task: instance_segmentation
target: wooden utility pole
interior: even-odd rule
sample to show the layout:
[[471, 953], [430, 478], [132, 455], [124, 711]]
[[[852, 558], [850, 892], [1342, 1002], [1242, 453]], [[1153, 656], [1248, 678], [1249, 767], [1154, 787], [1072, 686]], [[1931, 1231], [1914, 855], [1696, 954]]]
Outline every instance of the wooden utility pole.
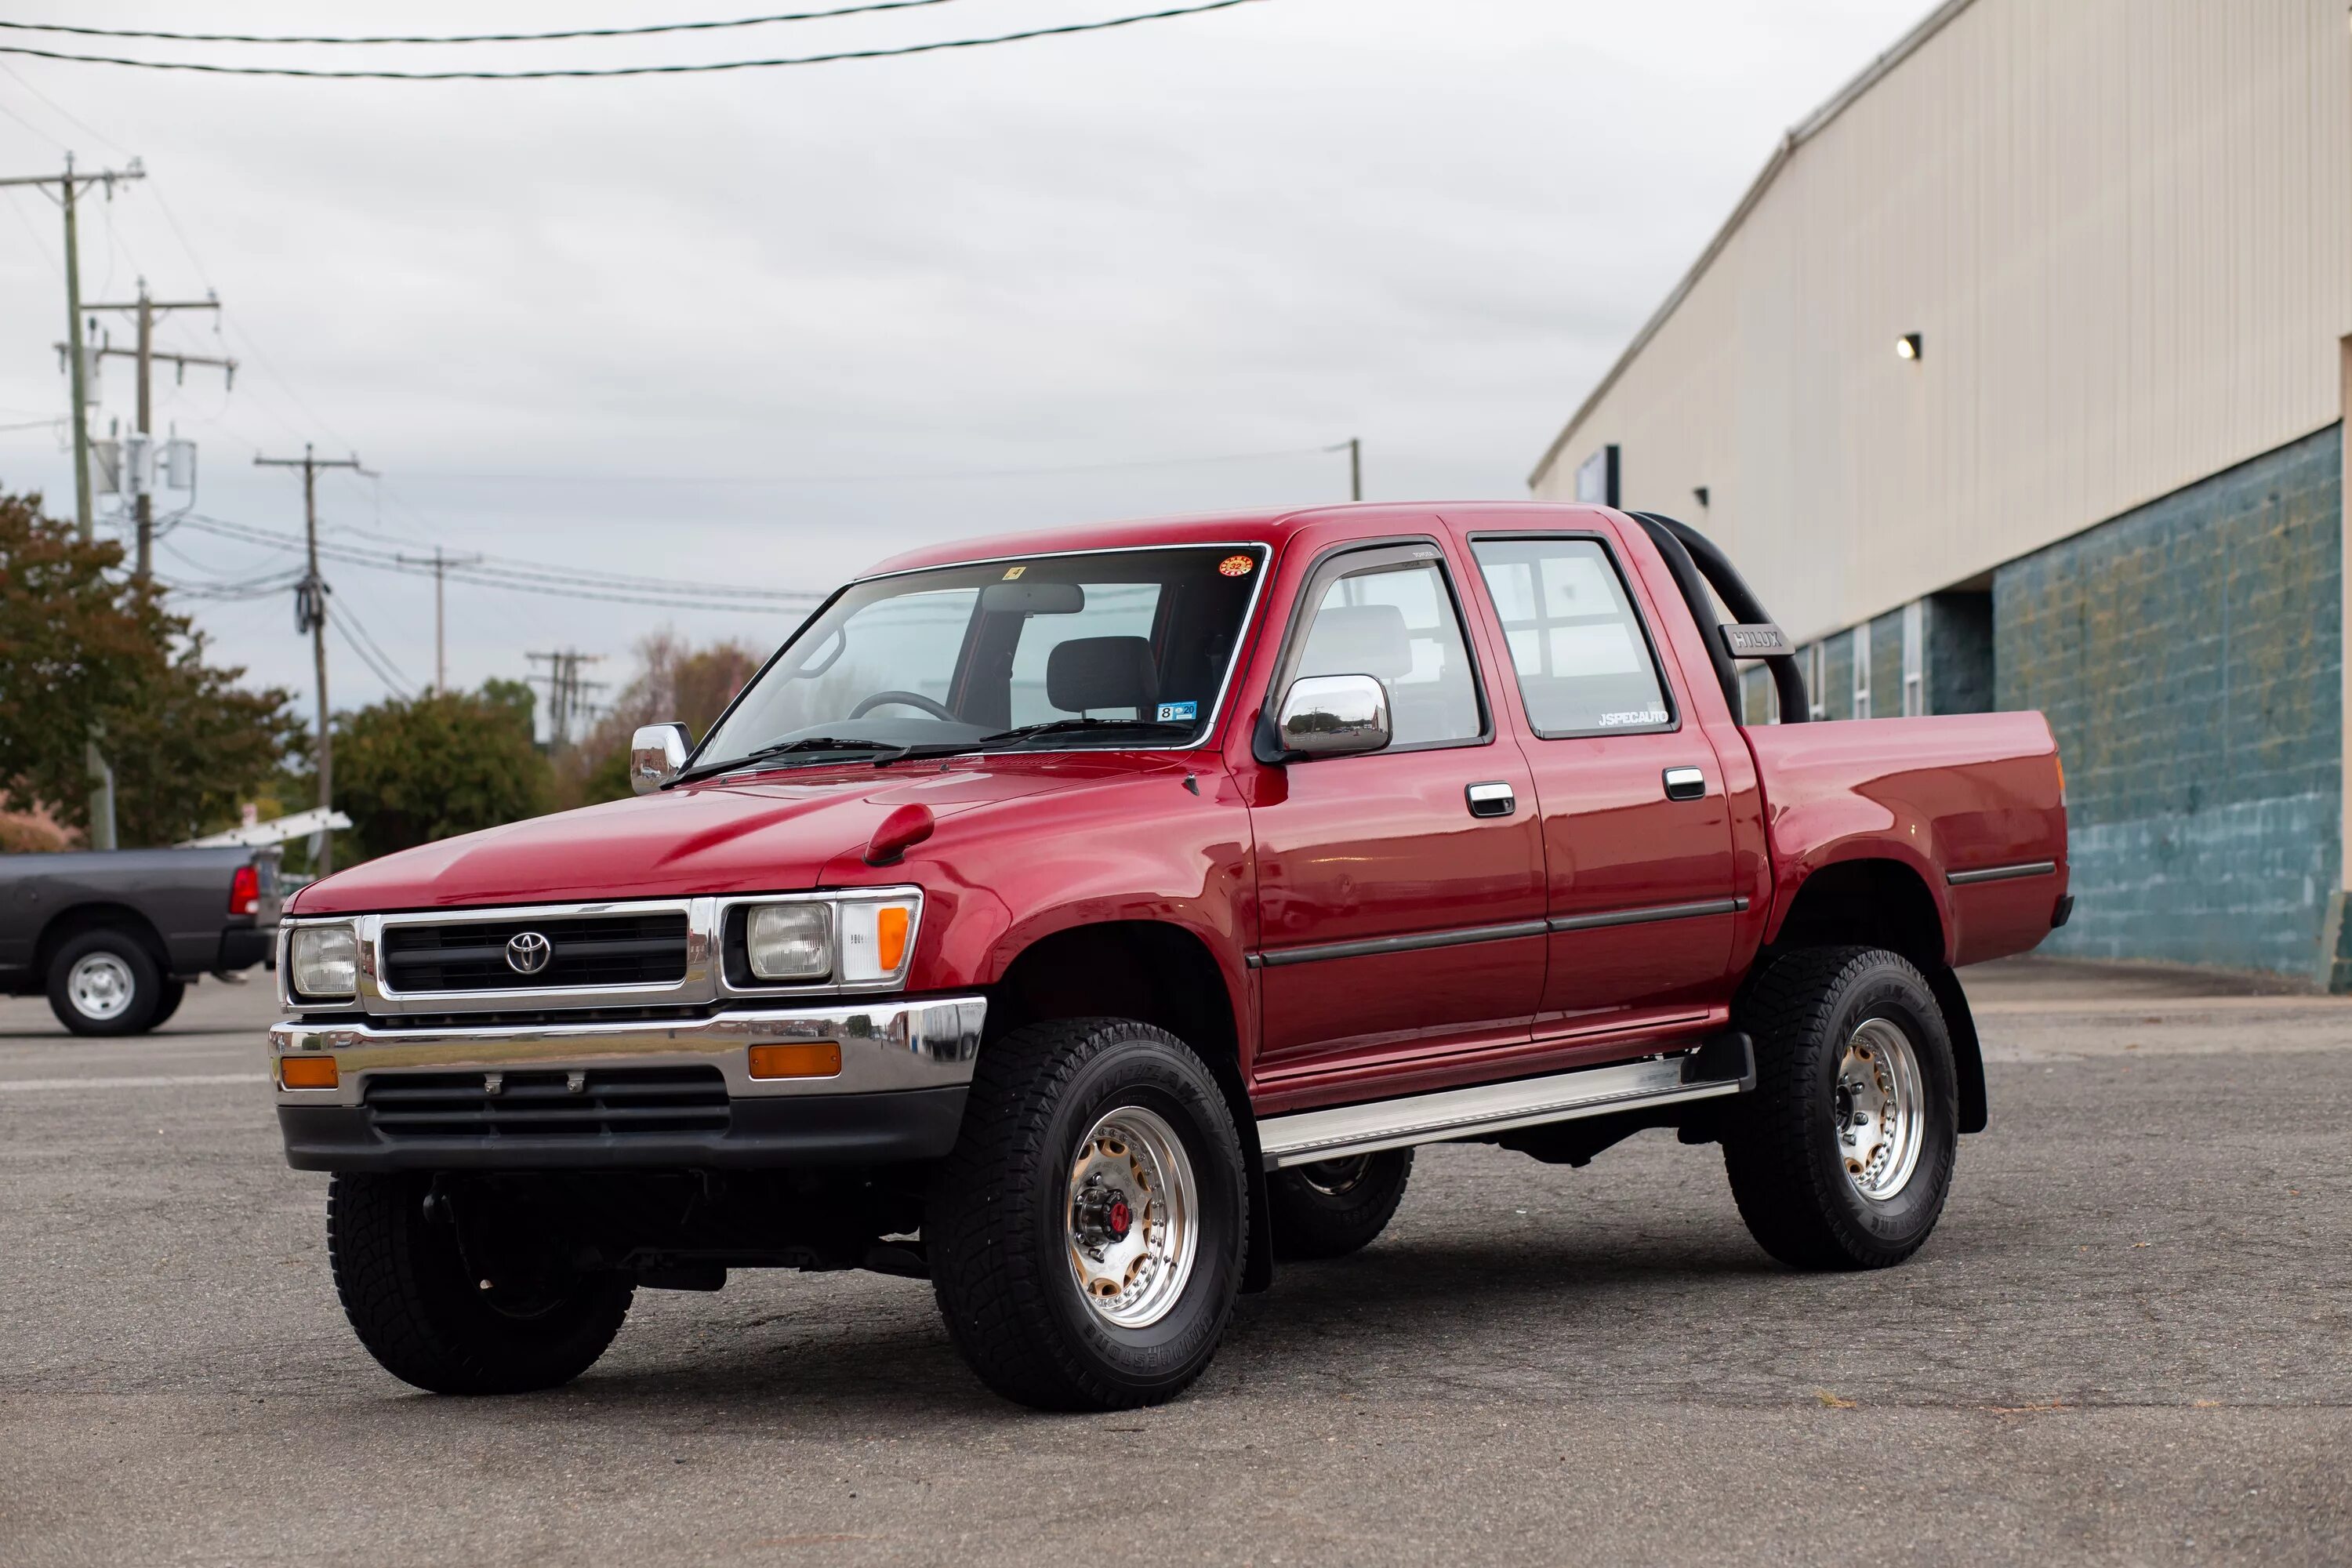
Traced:
[[[303, 474], [306, 525], [307, 574], [297, 586], [297, 632], [307, 630], [312, 639], [316, 689], [318, 805], [321, 811], [331, 811], [332, 758], [327, 663], [324, 638], [329, 589], [319, 571], [315, 478], [320, 469], [347, 468], [365, 473], [355, 455], [338, 460], [316, 459], [308, 443], [300, 459], [271, 459], [256, 455], [256, 466], [299, 468]], [[331, 875], [334, 867], [331, 832], [321, 832], [321, 852], [312, 869], [318, 877]]]
[[135, 350], [102, 348], [97, 353], [136, 359], [137, 406], [136, 428], [143, 447], [140, 462], [125, 458], [121, 487], [134, 497], [136, 540], [134, 575], [141, 584], [151, 580], [153, 537], [153, 506], [152, 488], [131, 471], [152, 461], [152, 363], [155, 358], [173, 362], [182, 379], [190, 363], [224, 368], [232, 384], [236, 363], [234, 359], [153, 350], [153, 327], [158, 317], [173, 310], [219, 310], [217, 297], [209, 295], [205, 300], [155, 301], [150, 298], [145, 279], [140, 279], [136, 301], [90, 304], [86, 310], [134, 312], [138, 329]]
[[1363, 498], [1360, 456], [1361, 438], [1351, 437], [1345, 441], [1322, 448], [1323, 452], [1333, 453], [1344, 450], [1349, 454], [1350, 497], [1351, 500], [1360, 501]]
[[[77, 197], [81, 186], [102, 183], [110, 200], [115, 182], [143, 178], [143, 169], [135, 158], [121, 171], [104, 170], [86, 175], [76, 172], [70, 152], [61, 174], [0, 178], [0, 186], [56, 187], [63, 216], [68, 333], [67, 342], [70, 387], [73, 458], [79, 531], [85, 542], [95, 540], [95, 521], [91, 483], [82, 313], [79, 287]], [[94, 733], [86, 744], [86, 765], [94, 785], [89, 801], [89, 843], [94, 849], [111, 849], [117, 847], [112, 773]]]
[[435, 581], [435, 628], [436, 678], [434, 689], [436, 693], [446, 692], [444, 584], [446, 567], [477, 564], [484, 559], [481, 555], [447, 556], [437, 543], [431, 557], [412, 557], [403, 553], [395, 558], [405, 564], [428, 565], [432, 568]]

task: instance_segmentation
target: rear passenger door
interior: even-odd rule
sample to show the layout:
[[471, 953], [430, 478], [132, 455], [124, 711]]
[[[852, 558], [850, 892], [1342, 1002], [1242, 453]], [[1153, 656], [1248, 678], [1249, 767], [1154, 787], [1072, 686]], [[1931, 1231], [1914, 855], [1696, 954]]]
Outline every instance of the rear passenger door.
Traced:
[[1486, 613], [1512, 668], [1512, 697], [1521, 707], [1546, 847], [1549, 963], [1535, 1032], [1538, 1037], [1633, 1024], [1704, 1005], [1727, 973], [1738, 910], [1729, 815], [1721, 769], [1712, 746], [1662, 670], [1657, 638], [1611, 540], [1595, 533], [1513, 532], [1471, 532]]

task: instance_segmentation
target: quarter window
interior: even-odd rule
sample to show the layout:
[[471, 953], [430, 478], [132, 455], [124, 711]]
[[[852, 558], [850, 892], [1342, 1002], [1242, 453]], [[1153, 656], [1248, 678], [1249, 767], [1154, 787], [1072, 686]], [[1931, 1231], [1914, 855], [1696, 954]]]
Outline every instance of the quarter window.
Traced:
[[1529, 722], [1541, 737], [1671, 728], [1673, 717], [1646, 637], [1612, 561], [1597, 541], [1579, 539], [1490, 539], [1475, 542], [1473, 547], [1503, 629]]

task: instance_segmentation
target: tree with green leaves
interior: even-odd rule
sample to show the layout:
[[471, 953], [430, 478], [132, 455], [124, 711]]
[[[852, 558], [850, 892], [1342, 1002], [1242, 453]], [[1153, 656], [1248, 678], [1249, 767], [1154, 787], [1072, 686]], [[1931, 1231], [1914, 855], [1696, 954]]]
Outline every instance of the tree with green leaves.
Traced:
[[411, 700], [393, 699], [335, 718], [335, 804], [353, 820], [348, 838], [361, 856], [373, 857], [543, 813], [551, 807], [553, 781], [550, 763], [533, 742], [532, 694], [522, 683], [493, 680], [478, 692], [429, 692]]
[[74, 526], [44, 515], [38, 495], [0, 495], [0, 792], [19, 805], [39, 805], [66, 827], [87, 831], [89, 789], [84, 743], [95, 729], [115, 773], [118, 841], [126, 847], [173, 843], [235, 822], [238, 805], [303, 749], [302, 731], [286, 690], [241, 689], [242, 669], [206, 664], [206, 641], [187, 618], [168, 613], [152, 589], [124, 578], [119, 543], [82, 541]]

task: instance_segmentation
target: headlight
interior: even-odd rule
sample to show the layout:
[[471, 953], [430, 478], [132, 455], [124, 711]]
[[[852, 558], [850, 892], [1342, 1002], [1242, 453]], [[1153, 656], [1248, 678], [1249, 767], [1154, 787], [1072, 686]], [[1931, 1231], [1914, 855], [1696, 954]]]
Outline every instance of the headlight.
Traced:
[[345, 925], [297, 928], [290, 936], [289, 962], [293, 989], [298, 996], [324, 999], [351, 997], [355, 994], [357, 948], [354, 928]]
[[784, 982], [813, 982], [826, 979], [834, 970], [830, 906], [818, 901], [760, 905], [751, 910], [747, 931], [748, 963], [754, 976], [763, 980]]
[[920, 895], [911, 889], [887, 893], [847, 893], [751, 905], [730, 919], [734, 931], [740, 932], [740, 956], [729, 959], [738, 984], [818, 985], [828, 982], [839, 988], [892, 988], [905, 984], [919, 921]]

